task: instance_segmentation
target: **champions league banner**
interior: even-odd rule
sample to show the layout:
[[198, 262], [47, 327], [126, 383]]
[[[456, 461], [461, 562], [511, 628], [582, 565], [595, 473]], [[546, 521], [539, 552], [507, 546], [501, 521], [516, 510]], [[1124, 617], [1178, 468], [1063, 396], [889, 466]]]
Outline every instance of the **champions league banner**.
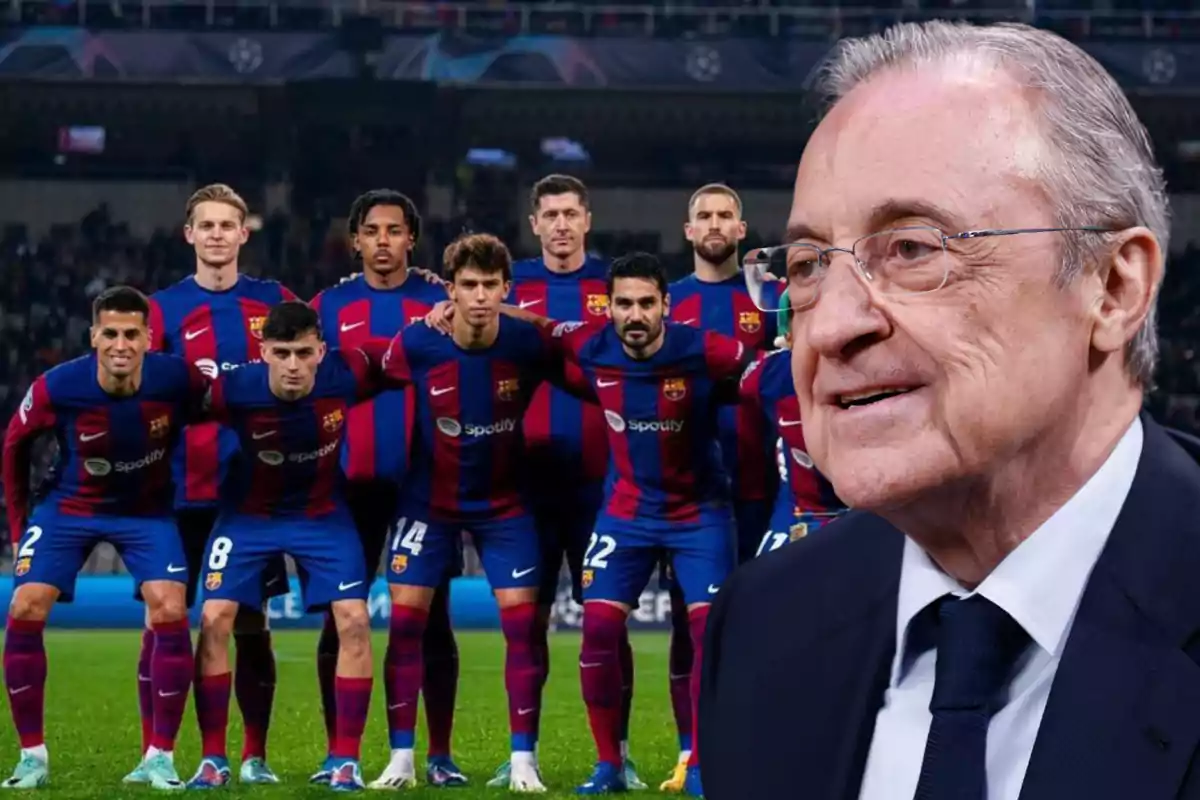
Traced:
[[[455, 33], [387, 36], [374, 67], [378, 79], [515, 87], [521, 85], [756, 92], [803, 91], [830, 51], [829, 43], [788, 39], [734, 39], [694, 41], [641, 38], [590, 38], [542, 35], [472, 37]], [[355, 60], [340, 48], [336, 32], [270, 32], [94, 31], [71, 27], [38, 27], [0, 31], [0, 79], [198, 81], [250, 84], [353, 77]], [[1084, 47], [1108, 68], [1127, 89], [1200, 89], [1200, 42], [1085, 42]]]
[[[81, 576], [77, 579], [75, 597], [73, 603], [56, 605], [49, 616], [49, 627], [59, 629], [141, 629], [144, 623], [144, 606], [133, 598], [134, 582], [129, 575]], [[450, 610], [453, 626], [458, 630], [499, 630], [499, 614], [487, 580], [479, 577], [463, 577], [452, 581]], [[297, 582], [293, 578], [290, 593], [271, 599], [268, 609], [271, 627], [275, 629], [321, 629], [323, 621], [322, 614], [306, 614]], [[630, 617], [630, 629], [668, 629], [670, 622], [670, 601], [667, 592], [658, 590], [654, 579]], [[578, 631], [582, 624], [582, 608], [571, 600], [571, 585], [565, 581], [560, 585], [551, 623], [557, 631]], [[372, 627], [386, 631], [390, 614], [390, 599], [386, 580], [376, 580], [369, 595], [368, 604]], [[0, 578], [0, 602], [6, 608], [12, 598], [13, 579]], [[191, 624], [198, 629], [200, 618], [200, 603], [192, 609]]]

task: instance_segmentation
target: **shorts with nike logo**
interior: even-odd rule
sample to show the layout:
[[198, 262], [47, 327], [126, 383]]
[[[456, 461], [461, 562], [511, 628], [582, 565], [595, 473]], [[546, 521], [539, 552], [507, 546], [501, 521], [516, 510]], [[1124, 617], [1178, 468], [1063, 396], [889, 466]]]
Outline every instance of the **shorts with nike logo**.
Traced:
[[582, 580], [584, 601], [605, 600], [637, 607], [642, 593], [660, 562], [669, 564], [674, 582], [682, 592], [687, 605], [713, 602], [721, 585], [736, 566], [736, 528], [731, 514], [708, 512], [697, 523], [647, 519], [629, 520], [616, 518], [602, 512], [598, 517], [584, 556]]
[[121, 516], [75, 516], [62, 513], [50, 501], [35, 509], [14, 552], [14, 587], [30, 583], [50, 584], [61, 592], [59, 602], [72, 602], [76, 577], [97, 544], [107, 541], [114, 546], [138, 586], [147, 581], [167, 580], [186, 585], [188, 569], [184, 549], [174, 519]]
[[367, 600], [371, 584], [365, 570], [361, 541], [349, 512], [344, 509], [320, 518], [297, 517], [265, 518], [226, 513], [219, 518], [207, 545], [201, 573], [205, 599], [227, 600], [257, 608], [265, 601], [263, 571], [275, 559], [286, 554], [295, 560], [306, 612], [322, 611], [333, 602], [344, 600]]
[[389, 541], [385, 569], [389, 584], [434, 588], [443, 583], [448, 572], [462, 561], [462, 533], [470, 534], [491, 589], [536, 588], [541, 580], [541, 547], [532, 516], [523, 512], [510, 516], [451, 522], [431, 520], [427, 504], [402, 501]]

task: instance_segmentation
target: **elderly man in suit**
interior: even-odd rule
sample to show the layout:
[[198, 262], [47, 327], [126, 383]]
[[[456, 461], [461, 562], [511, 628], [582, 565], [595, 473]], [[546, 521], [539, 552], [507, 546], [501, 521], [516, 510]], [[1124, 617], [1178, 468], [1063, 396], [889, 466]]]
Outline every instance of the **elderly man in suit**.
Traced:
[[831, 102], [800, 161], [786, 247], [768, 260], [785, 266], [793, 324], [793, 373], [811, 458], [855, 512], [825, 530], [746, 566], [722, 589], [709, 622], [700, 712], [703, 779], [709, 800], [909, 800], [1151, 800], [1200, 797], [1200, 471], [1185, 442], [1139, 412], [1156, 363], [1155, 304], [1168, 236], [1167, 196], [1146, 132], [1114, 79], [1081, 49], [1053, 34], [1019, 25], [981, 27], [933, 21], [843, 43], [822, 77]]

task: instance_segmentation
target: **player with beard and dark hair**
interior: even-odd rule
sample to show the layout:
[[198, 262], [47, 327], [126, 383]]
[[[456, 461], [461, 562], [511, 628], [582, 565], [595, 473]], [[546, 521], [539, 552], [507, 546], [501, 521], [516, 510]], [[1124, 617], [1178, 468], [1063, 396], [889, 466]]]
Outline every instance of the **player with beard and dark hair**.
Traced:
[[[738, 263], [738, 244], [745, 238], [747, 228], [739, 195], [725, 184], [713, 183], [700, 187], [690, 198], [684, 232], [694, 249], [694, 274], [670, 284], [671, 320], [736, 338], [750, 350], [769, 351], [776, 337], [776, 320], [761, 312], [751, 298]], [[738, 405], [723, 406], [718, 417], [718, 432], [725, 469], [732, 482], [735, 520], [738, 526], [738, 563], [753, 558], [768, 527], [778, 478], [770, 442], [760, 416]], [[691, 708], [688, 683], [693, 657], [686, 610], [675, 582], [668, 577], [662, 582], [672, 593], [672, 631], [669, 664], [672, 703], [679, 733], [681, 755], [673, 776], [661, 787], [667, 791], [683, 791], [691, 745]]]

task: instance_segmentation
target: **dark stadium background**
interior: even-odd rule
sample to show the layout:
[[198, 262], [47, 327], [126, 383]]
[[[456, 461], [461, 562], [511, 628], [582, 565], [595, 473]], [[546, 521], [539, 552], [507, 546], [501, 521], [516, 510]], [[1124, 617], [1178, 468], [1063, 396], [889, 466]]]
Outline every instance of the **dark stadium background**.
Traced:
[[[1153, 136], [1174, 199], [1175, 231], [1162, 306], [1163, 361], [1150, 406], [1158, 417], [1184, 429], [1200, 429], [1200, 374], [1197, 370], [1200, 226], [1200, 15], [1187, 0], [1026, 0], [700, 1], [667, 5], [624, 2], [549, 3], [211, 0], [0, 0], [0, 302], [0, 407], [6, 420], [34, 376], [85, 348], [90, 298], [106, 286], [126, 281], [152, 292], [192, 271], [192, 258], [180, 235], [182, 202], [194, 187], [217, 180], [234, 185], [263, 219], [241, 261], [250, 272], [278, 278], [304, 298], [355, 269], [344, 237], [344, 214], [355, 194], [377, 185], [402, 189], [423, 209], [426, 225], [415, 263], [434, 267], [444, 243], [464, 228], [500, 233], [520, 256], [536, 252], [525, 221], [527, 186], [551, 170], [578, 174], [593, 191], [594, 226], [589, 249], [609, 257], [634, 248], [661, 252], [677, 275], [690, 268], [681, 229], [688, 192], [705, 181], [725, 181], [743, 193], [751, 231], [747, 247], [777, 238], [785, 220], [795, 163], [815, 115], [803, 88], [837, 37], [881, 28], [894, 21], [934, 17], [1023, 20], [1053, 28], [1084, 43], [1126, 86]], [[100, 553], [89, 566], [101, 572], [120, 568], [111, 554]]]

